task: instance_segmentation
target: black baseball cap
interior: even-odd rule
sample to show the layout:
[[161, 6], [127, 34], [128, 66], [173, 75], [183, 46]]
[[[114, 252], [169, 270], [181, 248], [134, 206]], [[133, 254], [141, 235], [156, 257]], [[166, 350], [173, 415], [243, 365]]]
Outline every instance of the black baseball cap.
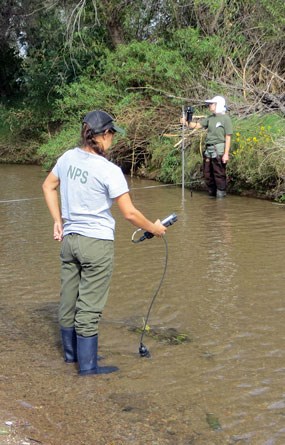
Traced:
[[100, 110], [95, 110], [86, 114], [82, 122], [88, 124], [93, 131], [97, 134], [103, 133], [107, 130], [111, 130], [115, 132], [120, 132], [118, 133], [124, 134], [125, 132], [124, 130], [116, 125], [112, 116], [105, 112]]

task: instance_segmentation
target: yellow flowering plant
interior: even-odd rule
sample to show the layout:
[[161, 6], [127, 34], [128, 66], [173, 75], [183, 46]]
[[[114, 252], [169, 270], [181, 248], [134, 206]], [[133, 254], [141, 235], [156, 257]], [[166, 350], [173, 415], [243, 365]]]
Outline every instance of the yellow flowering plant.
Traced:
[[233, 134], [231, 150], [231, 160], [228, 165], [229, 187], [234, 191], [249, 190], [260, 191], [268, 188], [268, 195], [281, 184], [279, 178], [285, 173], [284, 148], [282, 153], [278, 146], [277, 139], [278, 131], [270, 125], [257, 125], [250, 129], [240, 129]]

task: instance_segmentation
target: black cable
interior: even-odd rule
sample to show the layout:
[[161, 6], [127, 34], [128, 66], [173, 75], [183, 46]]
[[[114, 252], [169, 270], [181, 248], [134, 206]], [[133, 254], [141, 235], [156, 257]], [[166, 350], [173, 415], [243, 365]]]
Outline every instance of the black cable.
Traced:
[[141, 336], [140, 343], [139, 352], [142, 357], [150, 357], [150, 353], [149, 351], [143, 343], [143, 339], [151, 310], [155, 300], [159, 292], [163, 282], [166, 273], [168, 261], [168, 244], [165, 235], [162, 237], [165, 244], [165, 261], [163, 273], [158, 286], [152, 298], [151, 303], [148, 310], [147, 315], [145, 319], [144, 325]]

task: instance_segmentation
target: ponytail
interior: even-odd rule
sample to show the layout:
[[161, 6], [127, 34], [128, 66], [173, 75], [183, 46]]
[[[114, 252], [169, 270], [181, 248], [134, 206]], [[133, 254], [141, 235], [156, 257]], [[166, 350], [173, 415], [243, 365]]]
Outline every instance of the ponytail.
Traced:
[[105, 157], [105, 153], [98, 142], [95, 138], [96, 134], [92, 128], [86, 123], [83, 123], [82, 126], [81, 137], [83, 146], [87, 146], [91, 148], [97, 154]]

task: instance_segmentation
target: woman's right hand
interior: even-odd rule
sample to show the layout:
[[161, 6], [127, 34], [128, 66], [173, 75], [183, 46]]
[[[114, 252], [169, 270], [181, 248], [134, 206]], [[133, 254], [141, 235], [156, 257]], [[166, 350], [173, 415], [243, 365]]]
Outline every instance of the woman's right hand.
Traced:
[[156, 236], [159, 237], [163, 236], [166, 232], [167, 228], [163, 225], [162, 226], [160, 219], [156, 220], [154, 224], [155, 228], [155, 231], [151, 232]]

